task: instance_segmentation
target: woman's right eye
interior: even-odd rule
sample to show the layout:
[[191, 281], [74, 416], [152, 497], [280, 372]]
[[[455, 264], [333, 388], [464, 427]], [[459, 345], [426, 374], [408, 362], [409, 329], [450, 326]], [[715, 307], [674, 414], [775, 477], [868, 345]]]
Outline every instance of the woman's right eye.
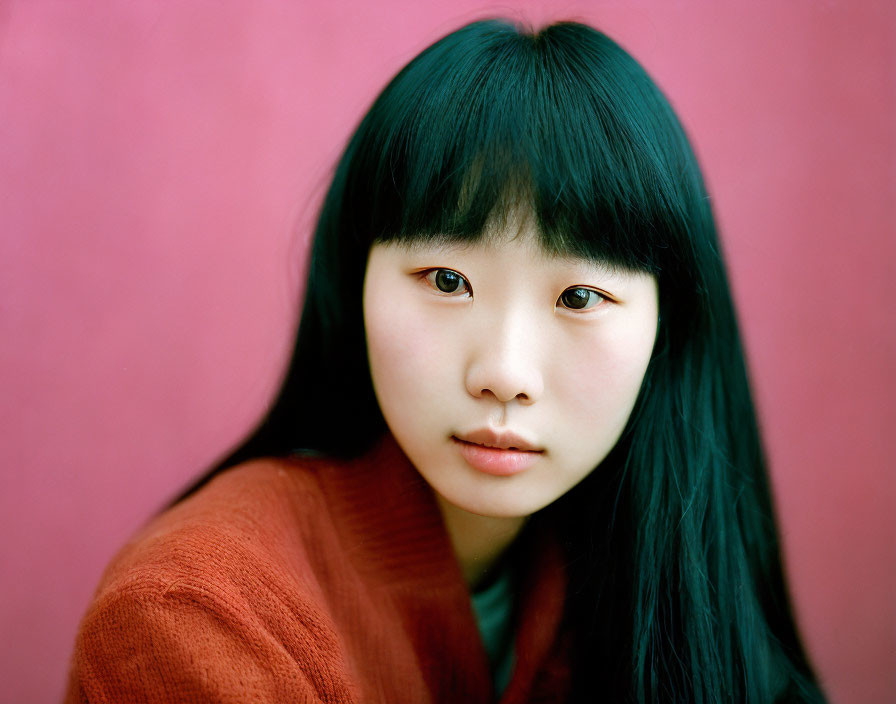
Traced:
[[469, 284], [465, 278], [457, 272], [449, 269], [440, 268], [427, 271], [424, 277], [431, 287], [444, 294], [454, 294], [460, 292], [471, 294], [471, 289]]

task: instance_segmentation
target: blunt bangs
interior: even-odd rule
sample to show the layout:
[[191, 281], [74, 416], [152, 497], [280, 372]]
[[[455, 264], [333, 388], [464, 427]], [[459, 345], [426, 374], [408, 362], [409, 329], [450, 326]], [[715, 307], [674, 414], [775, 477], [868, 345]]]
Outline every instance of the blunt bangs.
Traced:
[[352, 222], [346, 223], [356, 242], [432, 239], [470, 241], [506, 225], [520, 208], [535, 215], [543, 247], [551, 254], [588, 258], [626, 269], [658, 274], [670, 252], [678, 252], [692, 235], [694, 203], [704, 198], [698, 168], [682, 129], [664, 97], [639, 65], [612, 40], [586, 25], [560, 23], [537, 33], [527, 33], [506, 21], [490, 20], [471, 24], [431, 46], [394, 78], [377, 100], [357, 132], [346, 187], [346, 202], [352, 204]]

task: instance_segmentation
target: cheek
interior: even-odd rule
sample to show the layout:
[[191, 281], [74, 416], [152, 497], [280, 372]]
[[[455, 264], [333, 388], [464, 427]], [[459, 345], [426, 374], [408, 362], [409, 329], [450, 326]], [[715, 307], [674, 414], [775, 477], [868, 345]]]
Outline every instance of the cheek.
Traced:
[[574, 412], [573, 419], [580, 419], [582, 424], [592, 429], [596, 420], [600, 420], [600, 427], [608, 433], [615, 434], [620, 432], [627, 421], [636, 400], [652, 350], [653, 336], [640, 330], [619, 332], [603, 331], [585, 346], [589, 351], [587, 355], [570, 355], [569, 359], [576, 360], [561, 367], [558, 388], [563, 388], [563, 397]]
[[398, 308], [371, 299], [369, 313], [366, 317], [368, 353], [372, 378], [377, 395], [386, 417], [407, 417], [418, 422], [426, 417], [415, 417], [432, 398], [437, 398], [452, 370], [450, 340], [446, 339], [445, 332], [434, 326], [410, 307]]

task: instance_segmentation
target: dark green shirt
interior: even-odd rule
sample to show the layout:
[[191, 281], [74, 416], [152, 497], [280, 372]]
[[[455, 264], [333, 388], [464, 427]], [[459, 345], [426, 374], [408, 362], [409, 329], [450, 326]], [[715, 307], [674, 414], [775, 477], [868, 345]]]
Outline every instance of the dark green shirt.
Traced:
[[514, 658], [514, 645], [513, 608], [514, 604], [513, 571], [507, 566], [483, 588], [471, 595], [473, 609], [489, 661], [496, 693], [499, 698], [509, 682], [512, 673]]

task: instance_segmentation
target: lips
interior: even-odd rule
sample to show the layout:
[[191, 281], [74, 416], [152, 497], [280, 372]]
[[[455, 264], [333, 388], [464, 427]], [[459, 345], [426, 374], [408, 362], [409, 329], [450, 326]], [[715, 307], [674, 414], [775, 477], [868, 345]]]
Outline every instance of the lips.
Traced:
[[474, 469], [489, 475], [504, 477], [520, 473], [537, 463], [545, 451], [523, 437], [511, 432], [498, 433], [489, 429], [481, 429], [471, 432], [452, 436], [452, 440], [457, 447], [462, 458]]
[[474, 444], [489, 448], [508, 450], [516, 450], [526, 452], [543, 452], [543, 448], [539, 447], [525, 438], [511, 431], [498, 432], [489, 428], [482, 428], [466, 433], [459, 433], [454, 436], [460, 441]]

